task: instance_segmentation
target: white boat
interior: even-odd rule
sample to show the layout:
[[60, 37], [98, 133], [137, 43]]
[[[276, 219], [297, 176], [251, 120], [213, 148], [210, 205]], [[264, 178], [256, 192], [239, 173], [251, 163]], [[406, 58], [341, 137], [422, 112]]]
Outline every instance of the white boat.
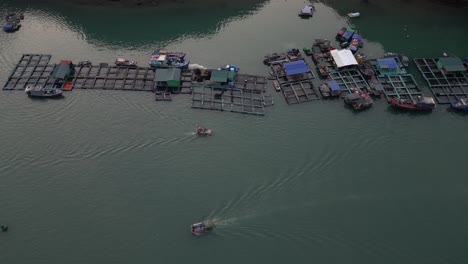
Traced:
[[360, 15], [360, 13], [358, 12], [354, 12], [346, 14], [349, 16], [347, 17], [353, 18], [361, 16]]
[[281, 89], [280, 85], [278, 81], [274, 80], [273, 83], [274, 86], [276, 91], [281, 91]]

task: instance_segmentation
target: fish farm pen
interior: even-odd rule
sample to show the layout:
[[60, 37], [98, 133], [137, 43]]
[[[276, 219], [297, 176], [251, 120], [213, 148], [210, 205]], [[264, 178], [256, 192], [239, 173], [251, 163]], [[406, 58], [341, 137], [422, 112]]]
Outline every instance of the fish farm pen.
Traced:
[[418, 86], [415, 80], [411, 74], [404, 74], [400, 75], [381, 75], [377, 76], [378, 81], [379, 81], [383, 88], [383, 91], [387, 100], [390, 101], [393, 97], [413, 99], [417, 96], [421, 96], [422, 94], [421, 90]]
[[370, 88], [368, 84], [365, 79], [359, 71], [355, 69], [350, 69], [346, 70], [330, 72], [327, 79], [331, 80], [335, 80], [338, 84], [342, 92], [347, 93], [354, 93], [356, 89], [371, 94], [375, 94]]
[[272, 74], [279, 84], [287, 103], [290, 104], [296, 104], [320, 99], [319, 95], [314, 88], [312, 81], [315, 77], [306, 61], [302, 59], [296, 61], [276, 63], [271, 65]]
[[440, 58], [417, 58], [413, 60], [429, 86], [429, 88], [439, 104], [449, 104], [450, 102], [457, 101], [462, 98], [468, 98], [468, 73], [461, 60], [455, 57], [444, 57]]

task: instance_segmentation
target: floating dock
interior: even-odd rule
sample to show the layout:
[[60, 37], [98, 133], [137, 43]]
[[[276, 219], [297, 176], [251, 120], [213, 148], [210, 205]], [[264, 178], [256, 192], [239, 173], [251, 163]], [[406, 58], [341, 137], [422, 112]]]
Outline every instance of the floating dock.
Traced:
[[[299, 60], [297, 61], [286, 62], [271, 65], [272, 76], [277, 80], [287, 103], [292, 104], [302, 103], [320, 99], [319, 94], [315, 90], [312, 81], [315, 77], [306, 61], [304, 60]], [[292, 64], [289, 68], [288, 66]]]
[[464, 68], [456, 68], [452, 70], [448, 69], [444, 69], [443, 61], [441, 62], [444, 58], [415, 58], [414, 61], [422, 75], [428, 84], [429, 88], [439, 104], [449, 104], [450, 102], [457, 101], [461, 98], [465, 98], [468, 97], [468, 74]]
[[330, 80], [335, 80], [338, 84], [342, 93], [354, 93], [355, 89], [357, 89], [363, 92], [370, 94], [374, 94], [374, 92], [369, 86], [365, 79], [362, 75], [359, 70], [355, 69], [348, 69], [350, 70], [345, 70], [330, 72], [328, 78]]
[[414, 78], [411, 74], [404, 74], [400, 75], [384, 75], [376, 76], [381, 85], [383, 89], [384, 94], [388, 102], [389, 102], [391, 98], [395, 97], [402, 98], [408, 98], [412, 99], [417, 96], [422, 95], [422, 93]]
[[55, 66], [49, 64], [52, 55], [34, 54], [24, 54], [19, 61], [8, 78], [3, 88], [5, 90], [24, 90], [28, 86], [34, 86], [38, 85], [45, 84], [54, 70]]
[[201, 83], [193, 85], [192, 98], [192, 108], [225, 111], [257, 115], [264, 115], [266, 105], [272, 105], [272, 102], [267, 102], [263, 92], [258, 93], [252, 90], [245, 90], [237, 88], [224, 88], [217, 86], [212, 86]]

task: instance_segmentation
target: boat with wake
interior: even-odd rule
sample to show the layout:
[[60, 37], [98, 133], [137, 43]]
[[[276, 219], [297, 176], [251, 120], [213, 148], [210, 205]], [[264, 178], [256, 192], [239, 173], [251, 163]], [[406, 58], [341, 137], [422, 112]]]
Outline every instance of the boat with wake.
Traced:
[[62, 96], [62, 91], [61, 89], [53, 88], [44, 88], [40, 86], [33, 87], [29, 86], [25, 89], [25, 93], [29, 96], [32, 97], [47, 98], [54, 97], [58, 97]]
[[210, 220], [208, 220], [201, 222], [192, 224], [190, 227], [191, 232], [193, 235], [197, 235], [197, 236], [208, 232], [213, 230], [215, 227], [215, 226], [214, 222]]
[[212, 130], [207, 128], [203, 128], [197, 125], [196, 127], [196, 131], [194, 132], [198, 135], [205, 136], [211, 135], [212, 134]]
[[457, 101], [453, 102], [450, 102], [451, 107], [458, 110], [465, 112], [468, 112], [468, 98], [462, 98]]

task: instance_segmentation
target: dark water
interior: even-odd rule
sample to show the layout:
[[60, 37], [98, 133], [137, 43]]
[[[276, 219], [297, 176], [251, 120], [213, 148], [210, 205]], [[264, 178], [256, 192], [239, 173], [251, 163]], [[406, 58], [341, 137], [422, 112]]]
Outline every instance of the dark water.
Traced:
[[[343, 101], [324, 101], [288, 106], [279, 94], [274, 94], [276, 104], [262, 117], [190, 109], [189, 96], [179, 95], [170, 103], [155, 103], [152, 94], [135, 92], [73, 90], [60, 100], [32, 100], [19, 91], [0, 92], [0, 224], [9, 224], [10, 232], [0, 234], [0, 263], [395, 263], [466, 263], [468, 259], [468, 181], [465, 166], [467, 116], [452, 112], [442, 106], [429, 115], [394, 112], [382, 99], [368, 111], [356, 114], [343, 106]], [[212, 68], [229, 62], [239, 64], [242, 72], [266, 75], [269, 69], [260, 63], [265, 53], [303, 46], [320, 37], [332, 38], [338, 28], [353, 22], [367, 37], [365, 52], [371, 56], [380, 56], [385, 51], [405, 52], [411, 56], [437, 56], [443, 52], [467, 56], [466, 10], [431, 3], [422, 7], [412, 3], [372, 3], [332, 1], [316, 4], [318, 11], [312, 20], [299, 20], [296, 15], [304, 2], [288, 0], [235, 5], [228, 8], [124, 9], [95, 8], [20, 2], [0, 3], [2, 18], [9, 10], [24, 11], [26, 17], [21, 30], [13, 34], [0, 33], [0, 79], [4, 81], [22, 53], [51, 53], [54, 61], [66, 58], [76, 61], [111, 62], [120, 55], [146, 65], [149, 51], [159, 46], [186, 51], [192, 61]], [[189, 232], [189, 224], [206, 218], [214, 219], [220, 228], [208, 236], [194, 238]], [[214, 129], [214, 136], [199, 139], [192, 134], [195, 122]], [[349, 21], [342, 16], [354, 10], [362, 11], [361, 19]]]

